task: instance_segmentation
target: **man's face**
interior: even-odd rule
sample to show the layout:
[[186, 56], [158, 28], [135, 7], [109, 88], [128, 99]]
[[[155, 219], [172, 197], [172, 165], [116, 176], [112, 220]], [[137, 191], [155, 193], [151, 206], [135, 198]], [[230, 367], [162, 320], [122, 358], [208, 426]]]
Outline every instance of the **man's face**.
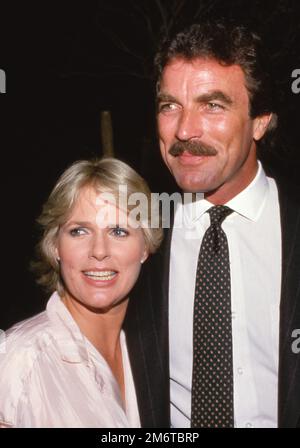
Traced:
[[179, 186], [186, 192], [204, 192], [209, 200], [214, 203], [222, 203], [226, 202], [246, 187], [254, 177], [257, 169], [256, 148], [255, 140], [260, 139], [263, 135], [270, 119], [269, 115], [251, 119], [249, 115], [249, 101], [248, 92], [245, 85], [245, 77], [241, 68], [237, 65], [223, 66], [215, 60], [211, 59], [198, 58], [190, 61], [180, 58], [174, 58], [163, 70], [158, 97], [158, 129], [161, 153], [164, 160]]

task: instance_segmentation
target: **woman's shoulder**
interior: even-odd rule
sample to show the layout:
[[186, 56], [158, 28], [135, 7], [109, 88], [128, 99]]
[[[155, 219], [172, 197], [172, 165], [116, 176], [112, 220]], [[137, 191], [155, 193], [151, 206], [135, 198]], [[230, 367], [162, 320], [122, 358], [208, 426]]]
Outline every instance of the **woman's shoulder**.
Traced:
[[19, 322], [15, 324], [4, 333], [4, 339], [6, 347], [6, 351], [14, 349], [18, 350], [19, 349], [23, 351], [27, 349], [34, 349], [36, 345], [38, 345], [45, 340], [45, 336], [51, 329], [51, 323], [48, 316], [47, 311], [44, 311], [34, 316]]
[[51, 324], [46, 311], [44, 311], [32, 317], [15, 324], [2, 335], [2, 340], [0, 358], [0, 367], [1, 377], [6, 369], [10, 370], [16, 368], [16, 372], [20, 373], [21, 372], [31, 368], [38, 354], [44, 350], [51, 339]]
[[51, 324], [45, 310], [44, 312], [16, 324], [8, 330], [2, 336], [2, 340], [0, 354], [0, 394], [1, 398], [0, 403], [0, 421], [14, 422], [14, 417], [21, 399], [24, 395], [28, 382], [37, 365], [38, 358], [46, 352], [47, 347], [51, 341], [52, 337]]
[[17, 323], [1, 335], [2, 342], [0, 348], [0, 374], [1, 378], [0, 393], [5, 377], [10, 384], [15, 380], [24, 383], [37, 363], [35, 362], [45, 357], [50, 352], [56, 352], [58, 346], [57, 321], [53, 317], [53, 311], [59, 299], [54, 293], [48, 302], [46, 310], [32, 317]]
[[33, 356], [36, 353], [42, 352], [48, 345], [56, 339], [55, 334], [57, 327], [56, 321], [53, 318], [53, 310], [56, 311], [57, 304], [59, 301], [59, 296], [55, 292], [49, 299], [46, 310], [29, 318], [15, 324], [2, 335], [2, 340], [4, 341], [5, 349], [4, 351], [6, 355], [14, 357], [17, 355], [23, 357], [29, 354]]

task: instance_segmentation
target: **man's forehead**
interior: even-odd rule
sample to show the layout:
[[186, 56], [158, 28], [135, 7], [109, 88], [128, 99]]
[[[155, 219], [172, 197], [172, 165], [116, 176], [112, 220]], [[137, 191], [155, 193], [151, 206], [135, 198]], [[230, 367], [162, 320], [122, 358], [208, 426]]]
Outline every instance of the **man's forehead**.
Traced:
[[176, 79], [180, 73], [189, 76], [194, 76], [203, 78], [203, 80], [213, 78], [223, 80], [227, 78], [236, 78], [245, 84], [245, 77], [243, 69], [237, 64], [233, 64], [229, 65], [221, 62], [214, 58], [200, 57], [189, 59], [177, 56], [173, 58], [167, 63], [162, 72], [161, 83], [166, 82], [170, 77]]
[[215, 59], [209, 58], [196, 58], [189, 60], [181, 57], [177, 57], [170, 60], [163, 70], [160, 84], [157, 93], [158, 99], [165, 95], [172, 94], [173, 89], [182, 92], [186, 86], [204, 87], [208, 90], [215, 91], [223, 91], [233, 97], [238, 97], [244, 92], [248, 96], [248, 91], [246, 85], [246, 80], [243, 69], [238, 64], [227, 65]]

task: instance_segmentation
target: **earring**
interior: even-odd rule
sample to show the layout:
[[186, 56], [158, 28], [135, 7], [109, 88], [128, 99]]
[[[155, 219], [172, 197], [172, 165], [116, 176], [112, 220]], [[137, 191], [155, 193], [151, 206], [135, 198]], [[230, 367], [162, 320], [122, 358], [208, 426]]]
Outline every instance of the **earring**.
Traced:
[[60, 257], [57, 257], [56, 260], [59, 265], [60, 262]]

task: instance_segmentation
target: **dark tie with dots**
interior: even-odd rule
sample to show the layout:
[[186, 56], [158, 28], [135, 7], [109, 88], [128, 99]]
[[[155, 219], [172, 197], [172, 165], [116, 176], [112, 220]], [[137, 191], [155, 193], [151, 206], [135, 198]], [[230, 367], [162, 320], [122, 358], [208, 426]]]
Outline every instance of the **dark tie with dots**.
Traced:
[[231, 309], [231, 295], [229, 253], [227, 239], [221, 225], [224, 219], [234, 211], [225, 206], [219, 205], [208, 209], [211, 224], [204, 235], [199, 255], [197, 269], [195, 291], [193, 340], [193, 366], [192, 389], [191, 427], [204, 428], [228, 428], [234, 426], [233, 413], [233, 367], [232, 344]]

